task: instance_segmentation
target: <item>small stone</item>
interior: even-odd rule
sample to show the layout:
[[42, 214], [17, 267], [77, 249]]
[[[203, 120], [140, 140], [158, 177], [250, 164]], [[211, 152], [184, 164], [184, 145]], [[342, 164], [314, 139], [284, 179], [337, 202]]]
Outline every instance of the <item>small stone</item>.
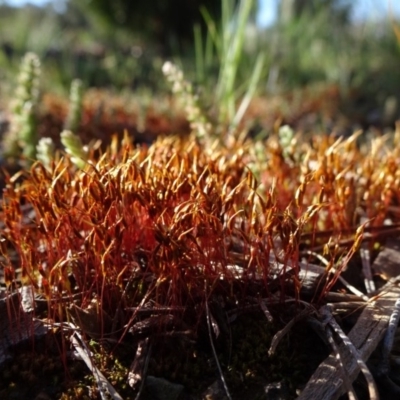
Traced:
[[184, 388], [184, 385], [172, 383], [165, 379], [152, 376], [147, 376], [146, 381], [145, 387], [147, 392], [152, 396], [151, 398], [155, 400], [177, 400], [181, 394]]

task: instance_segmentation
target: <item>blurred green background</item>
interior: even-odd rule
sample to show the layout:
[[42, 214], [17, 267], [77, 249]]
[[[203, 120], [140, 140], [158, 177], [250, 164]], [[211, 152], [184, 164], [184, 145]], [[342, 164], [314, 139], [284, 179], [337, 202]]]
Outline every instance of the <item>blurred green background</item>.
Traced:
[[[165, 60], [170, 59], [181, 65], [187, 77], [211, 98], [217, 81], [220, 62], [219, 55], [211, 44], [213, 25], [217, 30], [221, 17], [221, 2], [216, 0], [154, 0], [142, 1], [120, 0], [67, 0], [48, 2], [39, 6], [32, 4], [17, 6], [0, 0], [0, 92], [3, 100], [12, 93], [21, 58], [28, 50], [37, 53], [42, 61], [42, 90], [66, 95], [73, 78], [80, 78], [86, 86], [138, 93], [164, 94], [169, 90], [160, 68]], [[288, 107], [294, 109], [307, 97], [316, 103], [325, 101], [324, 96], [339, 98], [333, 119], [351, 119], [359, 127], [375, 126], [383, 127], [392, 125], [399, 116], [400, 86], [400, 26], [396, 12], [387, 7], [387, 11], [374, 14], [374, 7], [360, 19], [353, 16], [360, 14], [361, 1], [331, 0], [262, 0], [255, 2], [245, 34], [244, 51], [238, 63], [237, 81], [245, 86], [259, 54], [266, 54], [258, 90], [258, 98], [274, 101], [279, 97], [283, 99], [281, 108]], [[260, 12], [275, 16], [267, 26], [260, 24]], [[383, 3], [379, 0], [374, 0], [369, 3]]]

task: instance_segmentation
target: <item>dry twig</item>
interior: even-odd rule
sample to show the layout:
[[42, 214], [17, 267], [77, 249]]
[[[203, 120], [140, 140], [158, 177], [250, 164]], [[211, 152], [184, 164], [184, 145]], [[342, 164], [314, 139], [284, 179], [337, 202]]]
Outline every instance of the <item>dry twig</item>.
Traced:
[[322, 306], [319, 311], [324, 318], [326, 322], [332, 329], [338, 335], [342, 341], [351, 352], [362, 372], [367, 382], [371, 400], [378, 400], [379, 396], [377, 388], [373, 377], [366, 364], [362, 358], [358, 351], [348, 337], [343, 331], [339, 325], [334, 318], [331, 311], [329, 306]]

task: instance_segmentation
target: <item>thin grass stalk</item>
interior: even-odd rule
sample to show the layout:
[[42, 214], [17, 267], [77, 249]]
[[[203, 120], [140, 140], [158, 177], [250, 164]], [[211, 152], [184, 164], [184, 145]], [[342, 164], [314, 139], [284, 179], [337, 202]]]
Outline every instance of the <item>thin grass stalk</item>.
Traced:
[[206, 24], [207, 28], [206, 56], [206, 60], [211, 63], [212, 59], [212, 49], [213, 45], [216, 49], [216, 53], [219, 58], [222, 53], [221, 47], [222, 43], [220, 35], [218, 32], [215, 22], [206, 8], [202, 6], [201, 13]]
[[205, 63], [203, 51], [203, 42], [201, 28], [199, 24], [194, 25], [194, 38], [195, 54], [196, 76], [198, 82], [204, 83], [205, 73]]
[[231, 135], [240, 123], [244, 116], [250, 104], [250, 103], [254, 96], [257, 89], [258, 82], [260, 81], [261, 76], [265, 60], [265, 54], [258, 54], [255, 66], [251, 76], [247, 91], [244, 97], [241, 102], [239, 107], [234, 117], [229, 129], [229, 132]]
[[250, 12], [253, 6], [253, 0], [243, 1], [241, 0], [235, 13], [232, 2], [226, 0], [222, 0], [222, 28], [223, 32], [222, 37], [222, 50], [221, 67], [219, 79], [217, 86], [217, 97], [224, 107], [220, 114], [220, 119], [224, 122], [233, 120], [235, 112], [235, 91], [234, 89], [238, 68], [242, 54], [245, 32]]
[[[210, 28], [208, 28], [206, 39], [205, 48], [205, 52], [204, 56], [206, 72], [212, 65], [214, 61], [214, 51], [212, 34], [211, 33]], [[211, 30], [216, 31], [215, 23], [211, 25]]]

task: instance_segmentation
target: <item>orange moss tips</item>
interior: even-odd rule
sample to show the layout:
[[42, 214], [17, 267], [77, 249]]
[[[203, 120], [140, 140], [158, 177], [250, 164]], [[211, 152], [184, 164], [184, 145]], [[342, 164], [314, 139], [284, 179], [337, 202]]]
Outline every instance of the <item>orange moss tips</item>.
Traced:
[[[380, 143], [373, 145], [373, 151], [363, 152], [355, 147], [355, 136], [347, 140], [338, 141], [331, 137], [316, 139], [310, 144], [285, 150], [272, 140], [265, 145], [265, 159], [255, 173], [247, 172], [250, 148], [236, 143], [230, 150], [217, 145], [212, 153], [205, 151], [194, 138], [159, 138], [152, 146], [133, 148], [128, 141], [120, 147], [114, 138], [110, 149], [97, 158], [92, 155], [84, 170], [77, 171], [66, 156], [47, 170], [39, 163], [34, 165], [27, 179], [20, 185], [8, 182], [4, 194], [3, 213], [5, 222], [4, 235], [19, 252], [28, 280], [42, 284], [42, 290], [49, 296], [63, 292], [82, 292], [111, 299], [102, 304], [109, 307], [116, 292], [121, 296], [128, 282], [136, 282], [130, 296], [136, 300], [154, 287], [159, 304], [170, 304], [172, 292], [174, 305], [203, 295], [205, 278], [210, 288], [242, 282], [244, 287], [253, 279], [264, 284], [262, 291], [269, 292], [273, 278], [282, 281], [282, 293], [290, 272], [293, 281], [298, 283], [298, 264], [301, 246], [312, 249], [330, 242], [329, 261], [334, 265], [341, 255], [346, 262], [357, 251], [356, 247], [341, 244], [340, 239], [348, 239], [357, 244], [362, 236], [352, 237], [362, 218], [375, 216], [373, 223], [382, 223], [393, 203], [400, 201], [399, 190], [400, 175], [397, 170], [398, 150], [387, 149]], [[29, 203], [35, 210], [35, 221], [28, 221], [20, 205]]]

